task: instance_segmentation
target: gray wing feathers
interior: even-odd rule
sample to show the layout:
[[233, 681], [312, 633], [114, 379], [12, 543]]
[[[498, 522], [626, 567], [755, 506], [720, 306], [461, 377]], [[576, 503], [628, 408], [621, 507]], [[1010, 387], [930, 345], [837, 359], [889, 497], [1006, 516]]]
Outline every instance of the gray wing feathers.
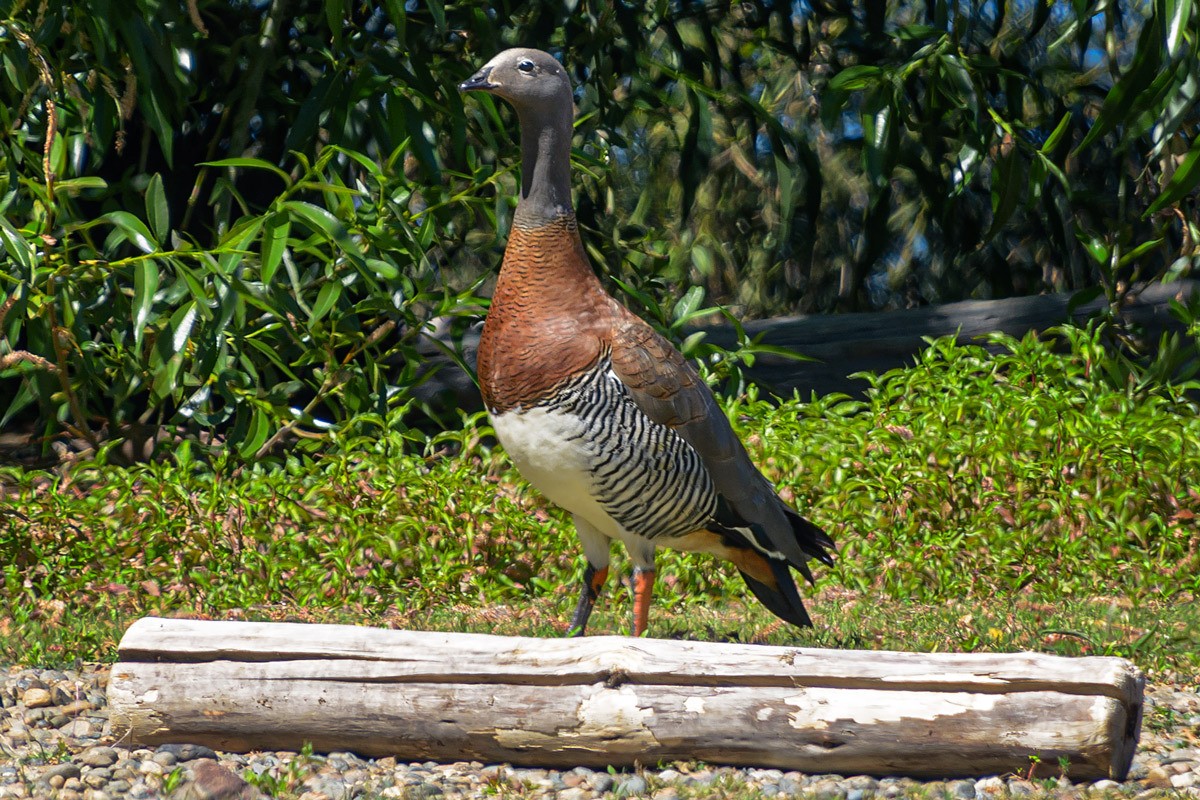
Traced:
[[616, 375], [628, 388], [635, 403], [650, 419], [672, 429], [699, 454], [717, 491], [740, 517], [762, 527], [777, 550], [793, 563], [802, 564], [808, 559], [799, 546], [785, 512], [785, 507], [770, 483], [755, 467], [710, 390], [695, 370], [674, 347], [641, 320], [629, 315], [615, 333], [612, 344], [612, 366]]

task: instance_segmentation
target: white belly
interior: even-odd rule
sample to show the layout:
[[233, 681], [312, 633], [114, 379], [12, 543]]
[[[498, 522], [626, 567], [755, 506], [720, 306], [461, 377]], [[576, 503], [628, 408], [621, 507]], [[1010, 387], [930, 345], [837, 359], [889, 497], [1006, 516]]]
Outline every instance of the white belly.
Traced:
[[497, 437], [524, 478], [553, 503], [572, 513], [583, 517], [610, 538], [624, 538], [622, 528], [600, 505], [594, 495], [592, 469], [596, 454], [590, 449], [582, 421], [576, 415], [542, 408], [491, 415], [491, 422]]

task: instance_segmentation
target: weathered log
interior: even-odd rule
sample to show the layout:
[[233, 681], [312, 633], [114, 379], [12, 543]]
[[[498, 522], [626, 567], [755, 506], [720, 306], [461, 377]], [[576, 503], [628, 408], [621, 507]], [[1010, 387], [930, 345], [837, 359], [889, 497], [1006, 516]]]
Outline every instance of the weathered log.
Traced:
[[[1018, 337], [1073, 320], [1080, 321], [1095, 315], [1108, 302], [1102, 298], [1071, 308], [1071, 294], [1048, 294], [995, 300], [971, 300], [897, 311], [783, 317], [747, 322], [745, 328], [750, 337], [762, 334], [765, 343], [789, 349], [816, 360], [803, 363], [773, 355], [760, 355], [746, 372], [758, 383], [783, 398], [798, 390], [802, 398], [838, 392], [860, 396], [870, 384], [850, 376], [860, 372], [884, 372], [913, 363], [913, 357], [926, 347], [926, 337], [956, 336], [960, 342], [971, 343], [983, 335], [998, 332]], [[468, 409], [482, 408], [477, 389], [467, 374], [438, 352], [457, 346], [446, 328], [429, 335], [426, 347], [427, 366], [437, 370], [430, 380], [417, 389], [416, 394], [426, 402]], [[1164, 332], [1183, 328], [1169, 313], [1171, 299], [1186, 299], [1200, 291], [1200, 281], [1185, 280], [1151, 285], [1125, 303], [1120, 314], [1129, 323], [1144, 327], [1149, 344], [1153, 345]], [[736, 345], [736, 334], [729, 324], [701, 328], [710, 341], [727, 349]], [[469, 330], [458, 343], [467, 363], [474, 365], [479, 330]]]
[[1140, 733], [1143, 677], [1131, 663], [1117, 658], [1065, 658], [1036, 654], [933, 654], [834, 650], [606, 637], [551, 640], [469, 634], [396, 631], [348, 626], [143, 619], [132, 625], [123, 638], [107, 691], [114, 730], [131, 743], [193, 742], [227, 750], [298, 749], [308, 742], [318, 751], [340, 750], [417, 760], [476, 760], [547, 766], [629, 766], [678, 759], [850, 774], [965, 776], [1027, 771], [1034, 756], [1055, 775], [1063, 758], [1072, 778], [1125, 777]]

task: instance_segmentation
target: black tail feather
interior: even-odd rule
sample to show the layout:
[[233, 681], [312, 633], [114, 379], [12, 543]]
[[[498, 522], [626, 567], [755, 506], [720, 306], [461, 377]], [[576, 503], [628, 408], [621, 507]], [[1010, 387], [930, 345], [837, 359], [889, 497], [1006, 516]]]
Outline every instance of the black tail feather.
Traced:
[[[787, 514], [797, 540], [803, 552], [828, 566], [833, 566], [833, 557], [832, 552], [836, 552], [836, 546], [832, 539], [826, 532], [797, 513], [788, 508]], [[810, 583], [813, 579], [806, 575]]]
[[797, 588], [788, 567], [784, 562], [769, 558], [765, 558], [772, 571], [776, 587], [772, 587], [757, 580], [747, 573], [739, 570], [742, 577], [750, 590], [765, 607], [783, 620], [799, 627], [812, 627], [812, 622], [799, 595]]

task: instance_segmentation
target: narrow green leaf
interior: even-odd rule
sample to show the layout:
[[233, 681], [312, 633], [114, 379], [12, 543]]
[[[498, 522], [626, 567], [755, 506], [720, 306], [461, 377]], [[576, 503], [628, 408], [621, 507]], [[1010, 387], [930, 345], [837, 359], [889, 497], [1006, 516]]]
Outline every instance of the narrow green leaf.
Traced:
[[3, 244], [5, 251], [27, 272], [31, 273], [35, 262], [35, 251], [28, 241], [11, 225], [7, 219], [0, 217], [0, 240]]
[[343, 289], [342, 283], [337, 278], [328, 281], [323, 285], [313, 306], [310, 320], [315, 323], [325, 316], [334, 305], [340, 297]]
[[890, 179], [895, 162], [898, 143], [898, 136], [894, 123], [894, 108], [890, 101], [889, 92], [881, 90], [870, 94], [864, 108], [863, 118], [864, 140], [864, 164], [867, 175], [873, 186], [881, 189]]
[[714, 260], [711, 252], [706, 246], [699, 244], [694, 244], [691, 248], [691, 259], [693, 264], [701, 276], [708, 277], [712, 276], [714, 272]]
[[1161, 238], [1157, 238], [1142, 243], [1124, 255], [1119, 259], [1118, 266], [1123, 267], [1136, 260], [1146, 253], [1162, 245], [1164, 240]]
[[343, 0], [325, 0], [324, 7], [327, 26], [332, 35], [332, 40], [334, 51], [340, 50], [341, 46], [343, 23], [342, 17], [344, 10]]
[[178, 353], [182, 351], [190, 338], [191, 332], [198, 317], [197, 303], [193, 300], [184, 304], [172, 315], [171, 322], [172, 333], [171, 342], [173, 353]]
[[74, 195], [87, 190], [100, 190], [105, 189], [109, 186], [104, 179], [94, 176], [84, 176], [86, 177], [70, 178], [54, 182], [54, 187], [56, 192], [63, 192]]
[[434, 22], [436, 31], [442, 34], [446, 29], [446, 21], [444, 3], [440, 0], [427, 0], [427, 4]]
[[302, 201], [288, 201], [283, 204], [283, 208], [300, 219], [315, 232], [322, 233], [330, 240], [336, 243], [346, 255], [361, 265], [363, 256], [361, 248], [341, 221], [327, 210], [313, 204]]
[[399, 277], [400, 272], [394, 265], [379, 259], [370, 258], [366, 260], [366, 265], [378, 276], [387, 280], [393, 280]]
[[1109, 250], [1106, 244], [1097, 236], [1081, 231], [1076, 231], [1076, 237], [1081, 243], [1094, 260], [1101, 265], [1107, 264], [1109, 260]]
[[155, 375], [151, 390], [152, 402], [161, 403], [172, 395], [178, 386], [178, 375], [183, 362], [183, 354], [177, 353], [167, 360], [160, 368], [155, 371]]
[[1047, 138], [1041, 149], [1042, 153], [1048, 155], [1057, 147], [1068, 129], [1072, 116], [1071, 112], [1067, 111], [1056, 127]]
[[165, 240], [170, 230], [169, 211], [162, 180], [161, 175], [157, 173], [151, 177], [146, 189], [145, 202], [147, 217], [154, 235], [160, 242]]
[[855, 65], [838, 72], [827, 84], [828, 89], [836, 91], [853, 91], [862, 89], [874, 83], [883, 75], [883, 71], [880, 67], [869, 65]]
[[344, 225], [329, 211], [306, 201], [292, 201], [283, 202], [282, 207], [305, 222], [314, 232], [323, 233], [328, 240], [338, 241], [347, 235]]
[[277, 166], [261, 159], [246, 157], [232, 157], [216, 161], [208, 162], [202, 162], [202, 166], [237, 168], [263, 169], [272, 172], [281, 178], [290, 189], [291, 183], [291, 178], [286, 172]]
[[1180, 201], [1200, 184], [1200, 136], [1193, 141], [1188, 154], [1177, 168], [1161, 193], [1147, 209], [1143, 215], [1143, 219], [1159, 211]]
[[1139, 101], [1144, 99], [1143, 94], [1157, 76], [1162, 61], [1161, 36], [1161, 18], [1154, 14], [1143, 28], [1133, 60], [1107, 94], [1098, 115], [1091, 128], [1074, 152], [1079, 153], [1094, 141], [1106, 135], [1119, 125], [1138, 116], [1143, 111], [1139, 107]]
[[261, 409], [255, 408], [253, 412], [246, 434], [237, 445], [238, 453], [245, 458], [252, 458], [267, 439], [270, 429], [270, 424], [266, 414]]
[[277, 213], [268, 218], [264, 225], [261, 242], [261, 280], [264, 285], [269, 285], [282, 260], [290, 232], [291, 221], [288, 215], [281, 213]]
[[396, 37], [397, 41], [406, 41], [406, 15], [403, 0], [384, 0], [384, 7], [391, 21], [396, 29]]
[[151, 258], [136, 263], [134, 267], [134, 281], [133, 314], [132, 321], [135, 347], [140, 348], [143, 338], [145, 326], [149, 320], [155, 294], [157, 293], [159, 282], [159, 270], [157, 265]]
[[146, 254], [158, 250], [158, 243], [143, 222], [132, 214], [126, 211], [115, 211], [102, 215], [99, 219], [110, 223], [120, 231], [129, 242]]
[[676, 303], [672, 313], [674, 320], [678, 321], [683, 320], [691, 316], [700, 305], [704, 298], [704, 288], [697, 285], [691, 287]]
[[1192, 10], [1192, 0], [1165, 0], [1156, 4], [1155, 14], [1162, 13], [1166, 21], [1166, 50], [1169, 57], [1173, 59], [1178, 57], [1182, 48], [1186, 43], [1186, 35]]
[[999, 157], [992, 172], [991, 199], [993, 216], [991, 224], [984, 238], [988, 241], [1001, 230], [1025, 196], [1028, 185], [1022, 170], [1023, 162], [1017, 147], [1013, 145], [1007, 154]]

